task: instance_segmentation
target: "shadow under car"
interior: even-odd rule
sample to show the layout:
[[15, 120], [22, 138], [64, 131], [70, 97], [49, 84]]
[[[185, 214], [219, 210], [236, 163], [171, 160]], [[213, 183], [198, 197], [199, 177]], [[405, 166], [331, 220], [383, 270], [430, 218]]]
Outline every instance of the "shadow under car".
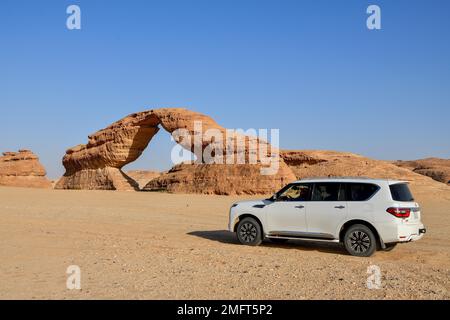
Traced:
[[[264, 247], [270, 247], [288, 249], [294, 249], [308, 251], [317, 251], [335, 254], [339, 254], [348, 255], [348, 254], [344, 248], [340, 243], [317, 241], [303, 240], [299, 239], [294, 240], [290, 240], [285, 243], [280, 244], [271, 242], [269, 239], [265, 239], [263, 243]], [[236, 234], [226, 230], [210, 230], [206, 231], [193, 231], [186, 234], [209, 240], [227, 244], [232, 244], [241, 245], [237, 239]]]

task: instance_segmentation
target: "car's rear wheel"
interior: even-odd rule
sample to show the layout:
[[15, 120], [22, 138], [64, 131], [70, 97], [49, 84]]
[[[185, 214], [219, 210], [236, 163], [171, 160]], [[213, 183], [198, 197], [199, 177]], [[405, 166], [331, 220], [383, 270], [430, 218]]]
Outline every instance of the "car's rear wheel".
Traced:
[[397, 245], [397, 243], [387, 243], [389, 244], [385, 244], [385, 249], [384, 247], [383, 251], [390, 251], [394, 249]]
[[262, 231], [261, 227], [257, 221], [254, 218], [248, 217], [243, 219], [238, 223], [237, 230], [237, 237], [240, 243], [245, 245], [256, 246], [261, 244], [262, 240]]
[[344, 245], [348, 253], [354, 256], [366, 257], [371, 256], [375, 252], [377, 245], [376, 238], [374, 234], [371, 229], [364, 225], [360, 224], [356, 224], [348, 228], [345, 234], [344, 239]]

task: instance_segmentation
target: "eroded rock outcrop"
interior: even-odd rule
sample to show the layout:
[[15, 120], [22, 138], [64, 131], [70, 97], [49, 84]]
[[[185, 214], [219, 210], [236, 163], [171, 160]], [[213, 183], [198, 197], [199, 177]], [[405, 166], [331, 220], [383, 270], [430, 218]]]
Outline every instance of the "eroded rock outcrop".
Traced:
[[63, 164], [66, 170], [65, 174], [54, 187], [58, 189], [85, 189], [90, 190], [94, 189], [107, 190], [138, 190], [138, 184], [132, 179], [122, 172], [121, 168], [127, 164], [137, 159], [148, 144], [151, 139], [158, 131], [159, 120], [151, 111], [133, 114], [88, 137], [88, 143], [84, 145], [79, 145], [66, 151], [66, 154], [63, 159]]
[[[116, 122], [104, 129], [90, 136], [87, 144], [68, 149], [63, 159], [63, 164], [66, 169], [65, 175], [57, 182], [56, 189], [94, 189], [117, 190], [139, 190], [138, 184], [121, 170], [125, 165], [136, 160], [147, 146], [152, 138], [159, 130], [159, 125], [173, 135], [176, 142], [186, 149], [201, 157], [198, 163], [189, 170], [191, 178], [184, 177], [183, 183], [175, 183], [166, 190], [173, 192], [205, 193], [236, 194], [235, 188], [239, 189], [237, 181], [247, 179], [243, 174], [248, 174], [249, 181], [254, 181], [256, 172], [267, 165], [259, 155], [260, 148], [264, 148], [270, 155], [279, 152], [266, 142], [253, 137], [235, 133], [228, 135], [226, 129], [219, 125], [211, 118], [203, 114], [180, 108], [166, 108], [146, 111], [130, 115]], [[216, 146], [221, 146], [222, 155], [226, 156], [225, 151], [230, 143], [235, 146], [238, 141], [244, 141], [244, 149], [235, 148], [230, 152], [237, 157], [242, 156], [246, 164], [242, 165], [224, 164], [212, 164], [202, 157], [202, 152], [209, 149], [212, 143]], [[286, 183], [296, 178], [283, 161], [279, 160], [277, 165], [280, 169], [277, 173], [262, 179], [266, 181], [271, 181], [262, 193], [274, 186], [273, 192], [280, 185], [279, 181]], [[212, 130], [219, 134], [210, 137], [200, 136], [199, 132], [204, 133]], [[249, 158], [255, 156], [257, 161], [255, 164], [249, 164]], [[250, 182], [247, 185], [249, 189], [248, 193], [261, 193], [258, 191], [251, 191]], [[185, 138], [198, 136], [200, 140]], [[204, 184], [199, 184], [201, 175]], [[217, 155], [214, 148], [211, 154]], [[179, 134], [181, 130], [188, 135]], [[226, 141], [225, 137], [229, 137], [230, 141]], [[254, 190], [261, 190], [256, 186]], [[220, 187], [215, 186], [219, 183]]]
[[277, 175], [261, 175], [260, 170], [262, 165], [242, 164], [229, 165], [225, 164], [206, 164], [184, 163], [174, 166], [171, 170], [152, 180], [142, 189], [146, 191], [165, 191], [175, 193], [196, 193], [226, 195], [240, 195], [271, 194], [280, 189], [288, 183], [294, 181], [295, 177], [291, 169], [282, 162]]
[[429, 178], [411, 171], [405, 168], [399, 167], [386, 161], [372, 159], [356, 154], [345, 152], [328, 151], [306, 150], [281, 150], [279, 154], [293, 171], [298, 179], [312, 177], [364, 177], [384, 179], [396, 179], [409, 181], [414, 184], [432, 184], [435, 182]]
[[2, 157], [0, 155], [0, 185], [4, 186], [38, 188], [51, 188], [52, 186], [51, 182], [46, 177], [46, 170], [39, 161], [39, 158], [34, 153], [29, 150], [19, 150], [19, 152], [4, 152]]
[[423, 159], [408, 161], [401, 161], [401, 160], [393, 162], [397, 166], [411, 170], [416, 173], [424, 175], [430, 177], [435, 180], [446, 184], [450, 185], [450, 159], [432, 158]]

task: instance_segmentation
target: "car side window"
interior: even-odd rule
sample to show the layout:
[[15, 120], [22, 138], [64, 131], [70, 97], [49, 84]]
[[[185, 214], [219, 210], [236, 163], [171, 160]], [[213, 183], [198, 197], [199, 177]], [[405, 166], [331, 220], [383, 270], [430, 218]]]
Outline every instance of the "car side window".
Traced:
[[345, 188], [344, 184], [338, 183], [315, 183], [314, 186], [312, 196], [312, 201], [345, 201]]
[[349, 183], [347, 189], [347, 197], [348, 201], [365, 201], [369, 199], [371, 197], [377, 192], [379, 188], [378, 186], [374, 184], [364, 183]]
[[283, 191], [278, 195], [277, 200], [278, 201], [308, 201], [310, 200], [312, 185], [310, 184], [292, 184], [291, 187]]

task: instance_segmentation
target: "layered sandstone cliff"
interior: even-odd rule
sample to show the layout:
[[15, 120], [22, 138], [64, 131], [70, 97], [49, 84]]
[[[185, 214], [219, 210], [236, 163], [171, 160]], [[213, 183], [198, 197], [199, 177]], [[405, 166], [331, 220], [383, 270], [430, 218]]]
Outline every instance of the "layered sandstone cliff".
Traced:
[[0, 185], [5, 186], [21, 187], [40, 188], [51, 188], [52, 186], [51, 182], [46, 177], [46, 171], [35, 154], [29, 150], [19, 150], [19, 152], [4, 152], [2, 157], [0, 155]]

